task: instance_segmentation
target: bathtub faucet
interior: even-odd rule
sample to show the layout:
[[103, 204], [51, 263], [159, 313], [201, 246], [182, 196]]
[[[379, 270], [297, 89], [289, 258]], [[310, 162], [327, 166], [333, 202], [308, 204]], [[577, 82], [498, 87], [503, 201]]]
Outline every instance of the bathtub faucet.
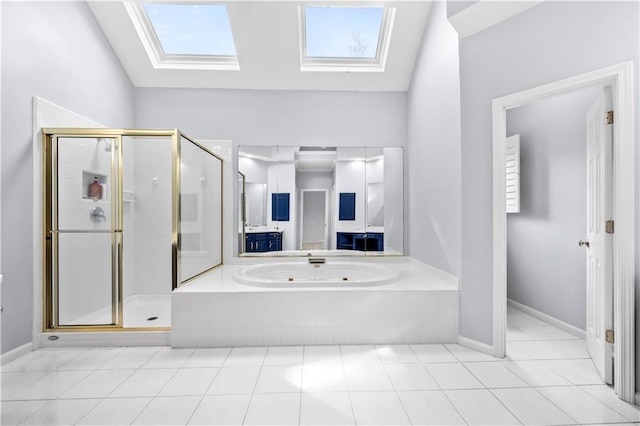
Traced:
[[309, 258], [308, 261], [311, 264], [324, 264], [326, 263], [326, 259], [324, 258]]

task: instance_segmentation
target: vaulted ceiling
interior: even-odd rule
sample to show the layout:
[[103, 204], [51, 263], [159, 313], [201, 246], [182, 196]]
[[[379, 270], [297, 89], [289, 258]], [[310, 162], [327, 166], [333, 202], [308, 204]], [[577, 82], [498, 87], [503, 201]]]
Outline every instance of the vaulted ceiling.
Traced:
[[[165, 69], [155, 66], [147, 51], [125, 3], [121, 1], [89, 1], [89, 6], [133, 83], [137, 87], [220, 88], [247, 89], [298, 90], [401, 91], [405, 91], [409, 87], [416, 58], [421, 44], [431, 5], [430, 1], [406, 1], [350, 2], [333, 0], [323, 3], [329, 5], [340, 5], [390, 7], [395, 8], [395, 15], [390, 35], [389, 46], [384, 70], [363, 72], [353, 71], [301, 71], [301, 46], [299, 8], [305, 2], [285, 1], [231, 1], [226, 4], [239, 62], [240, 70], [223, 70]], [[317, 6], [323, 2], [308, 3]], [[175, 0], [171, 3], [181, 3]]]

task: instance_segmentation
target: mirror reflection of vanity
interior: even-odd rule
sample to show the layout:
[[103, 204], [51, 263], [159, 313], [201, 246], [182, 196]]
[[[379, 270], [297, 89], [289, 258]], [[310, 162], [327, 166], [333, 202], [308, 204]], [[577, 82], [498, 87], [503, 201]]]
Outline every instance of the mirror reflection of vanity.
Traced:
[[240, 146], [238, 154], [239, 183], [238, 218], [239, 252], [245, 255], [279, 256], [302, 255], [345, 255], [386, 254], [401, 255], [403, 251], [403, 147], [290, 147]]

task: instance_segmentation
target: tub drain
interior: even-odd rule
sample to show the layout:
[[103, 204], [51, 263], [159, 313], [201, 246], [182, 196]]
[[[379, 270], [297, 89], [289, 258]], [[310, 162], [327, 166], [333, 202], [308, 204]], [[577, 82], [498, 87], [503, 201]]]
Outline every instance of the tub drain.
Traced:
[[147, 317], [147, 321], [153, 321], [158, 319], [158, 317], [156, 316], [152, 316], [148, 318]]

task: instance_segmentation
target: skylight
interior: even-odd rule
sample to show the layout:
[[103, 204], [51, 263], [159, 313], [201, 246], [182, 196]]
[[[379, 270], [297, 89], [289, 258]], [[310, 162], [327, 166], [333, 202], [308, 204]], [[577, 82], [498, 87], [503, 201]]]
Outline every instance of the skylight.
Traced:
[[306, 6], [306, 57], [370, 58], [377, 57], [378, 44], [384, 8], [316, 7]]
[[300, 6], [300, 13], [302, 70], [341, 71], [345, 70], [362, 71], [383, 71], [386, 58], [392, 24], [395, 9], [391, 8], [371, 7], [356, 7]]
[[154, 68], [209, 69], [239, 69], [235, 46], [229, 19], [225, 5], [221, 4], [191, 3], [146, 2], [128, 1], [125, 5], [140, 36]]
[[167, 55], [198, 55], [221, 56], [236, 56], [235, 48], [225, 5], [202, 4], [144, 3], [144, 8], [162, 48], [163, 52]]

